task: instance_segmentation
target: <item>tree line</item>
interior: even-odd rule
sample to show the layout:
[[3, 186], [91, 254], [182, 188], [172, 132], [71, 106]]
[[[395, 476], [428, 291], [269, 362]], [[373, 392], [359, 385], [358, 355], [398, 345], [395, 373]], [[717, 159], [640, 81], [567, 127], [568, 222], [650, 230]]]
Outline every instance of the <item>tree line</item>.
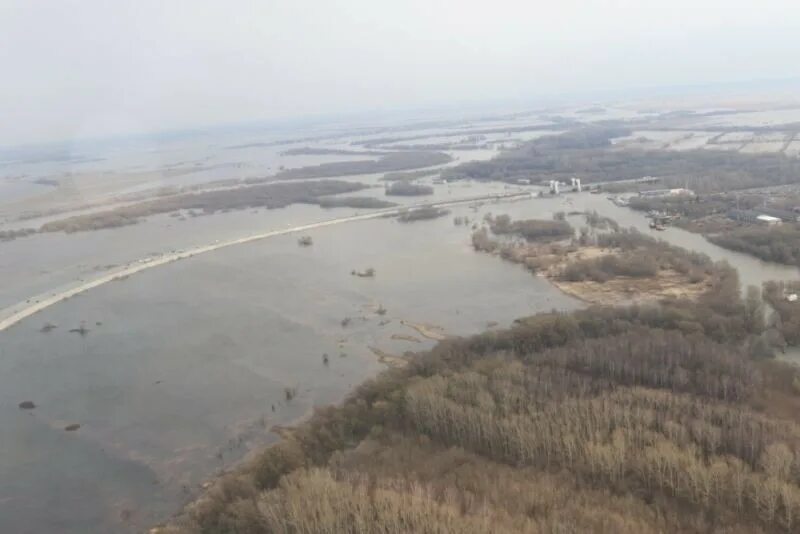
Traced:
[[[677, 299], [626, 307], [595, 306], [569, 313], [544, 313], [517, 320], [510, 328], [442, 341], [431, 350], [408, 356], [408, 366], [390, 369], [360, 386], [339, 406], [321, 408], [283, 439], [216, 483], [162, 530], [166, 533], [255, 533], [551, 532], [652, 533], [669, 531], [705, 533], [795, 532], [800, 525], [800, 371], [771, 358], [760, 292], [752, 287], [742, 299], [735, 268], [629, 231], [609, 231], [592, 236], [603, 246], [650, 256], [659, 264], [687, 271], [698, 268], [709, 274], [707, 290], [695, 300]], [[513, 221], [500, 219], [500, 229], [513, 228]]]

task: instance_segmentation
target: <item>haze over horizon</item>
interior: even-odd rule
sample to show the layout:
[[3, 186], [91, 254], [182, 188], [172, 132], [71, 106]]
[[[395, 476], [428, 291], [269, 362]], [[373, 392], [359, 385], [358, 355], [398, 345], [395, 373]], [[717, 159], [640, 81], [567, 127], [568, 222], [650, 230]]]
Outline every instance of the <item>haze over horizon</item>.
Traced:
[[358, 0], [283, 3], [234, 0], [227, 2], [194, 1], [109, 3], [96, 0], [47, 2], [5, 0], [0, 6], [0, 70], [5, 77], [0, 87], [0, 146], [197, 127], [211, 124], [403, 108], [415, 108], [501, 100], [526, 102], [563, 93], [613, 92], [644, 88], [794, 78], [800, 75], [796, 60], [800, 7], [791, 1], [773, 0], [757, 3], [741, 1], [567, 1], [558, 3], [503, 0], [496, 2], [443, 2], [414, 0], [400, 4]]

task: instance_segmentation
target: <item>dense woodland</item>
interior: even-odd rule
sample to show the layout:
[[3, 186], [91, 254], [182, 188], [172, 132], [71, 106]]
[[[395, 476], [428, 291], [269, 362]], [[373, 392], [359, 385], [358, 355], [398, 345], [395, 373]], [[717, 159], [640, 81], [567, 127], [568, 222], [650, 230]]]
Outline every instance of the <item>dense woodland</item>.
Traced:
[[764, 298], [775, 311], [776, 315], [773, 319], [776, 322], [775, 327], [781, 334], [788, 345], [796, 346], [800, 344], [800, 301], [789, 301], [786, 297], [791, 294], [800, 294], [800, 282], [771, 281], [764, 284], [763, 293]]
[[714, 235], [708, 237], [710, 241], [722, 247], [750, 254], [763, 260], [800, 266], [800, 227], [792, 222], [778, 227], [749, 226]]
[[[568, 314], [551, 312], [519, 320], [509, 329], [443, 341], [430, 351], [408, 356], [408, 366], [389, 370], [358, 388], [341, 406], [322, 409], [275, 446], [224, 478], [163, 530], [170, 533], [371, 533], [596, 532], [613, 534], [671, 532], [724, 533], [797, 532], [800, 527], [800, 371], [771, 359], [770, 329], [764, 325], [760, 293], [752, 288], [742, 300], [735, 269], [666, 245], [654, 261], [715, 269], [709, 289], [694, 302], [674, 299], [648, 306], [594, 307]], [[654, 240], [627, 231], [604, 234], [608, 245], [630, 251]]]

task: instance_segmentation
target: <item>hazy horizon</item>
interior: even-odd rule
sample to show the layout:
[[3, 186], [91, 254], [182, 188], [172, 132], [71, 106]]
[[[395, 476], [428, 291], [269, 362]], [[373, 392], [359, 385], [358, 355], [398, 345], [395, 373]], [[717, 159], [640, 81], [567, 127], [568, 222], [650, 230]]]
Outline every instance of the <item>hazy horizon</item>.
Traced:
[[0, 43], [8, 53], [1, 56], [0, 114], [6, 120], [0, 130], [0, 146], [199, 128], [209, 125], [320, 117], [408, 109], [449, 109], [500, 103], [528, 105], [565, 95], [604, 95], [663, 87], [683, 87], [798, 78], [795, 54], [800, 8], [787, 1], [760, 2], [722, 1], [691, 2], [571, 1], [556, 4], [502, 0], [496, 3], [411, 1], [398, 5], [364, 1], [275, 3], [234, 0], [225, 4], [205, 1], [108, 3], [92, 0], [50, 3], [10, 0], [0, 3]]

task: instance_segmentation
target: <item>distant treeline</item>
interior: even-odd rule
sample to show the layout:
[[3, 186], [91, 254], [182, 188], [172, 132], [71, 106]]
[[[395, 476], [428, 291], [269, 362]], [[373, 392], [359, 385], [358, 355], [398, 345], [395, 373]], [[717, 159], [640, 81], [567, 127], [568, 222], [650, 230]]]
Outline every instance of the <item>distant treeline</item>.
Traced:
[[387, 186], [385, 190], [385, 195], [396, 196], [420, 196], [433, 194], [434, 190], [431, 186], [420, 184], [416, 184], [403, 181], [397, 181]]
[[400, 222], [412, 222], [422, 220], [426, 220], [438, 218], [450, 214], [449, 210], [443, 208], [429, 207], [423, 207], [421, 208], [411, 209], [404, 212], [397, 217]]
[[504, 152], [489, 161], [468, 162], [444, 171], [443, 176], [448, 179], [470, 179], [515, 182], [519, 179], [530, 179], [534, 181], [558, 180], [568, 182], [571, 177], [578, 177], [585, 183], [639, 179], [645, 176], [658, 176], [666, 187], [688, 187], [700, 193], [717, 192], [763, 186], [796, 183], [800, 178], [800, 159], [788, 157], [782, 154], [744, 154], [735, 152], [708, 150], [670, 151], [623, 149], [612, 146], [611, 139], [631, 134], [630, 130], [618, 127], [593, 127], [580, 128], [563, 134], [543, 137], [527, 142], [517, 149]]
[[387, 181], [409, 181], [417, 179], [440, 174], [441, 169], [425, 169], [414, 171], [400, 172], [386, 173], [380, 180]]
[[349, 197], [328, 196], [324, 197], [314, 198], [308, 203], [316, 204], [323, 208], [328, 208], [345, 207], [359, 209], [376, 209], [387, 208], [397, 206], [396, 203], [372, 197]]
[[[108, 211], [70, 217], [46, 223], [40, 228], [39, 232], [75, 232], [123, 226], [136, 223], [144, 217], [183, 210], [189, 210], [210, 213], [229, 210], [261, 207], [270, 209], [284, 207], [294, 203], [305, 203], [320, 204], [324, 196], [353, 192], [366, 188], [365, 184], [333, 180], [312, 181], [268, 184], [171, 196], [121, 207]], [[370, 202], [372, 207], [383, 202], [376, 199], [362, 200], [358, 202]], [[330, 207], [338, 201], [330, 199], [325, 199]]]
[[23, 228], [25, 229], [10, 230], [0, 231], [0, 241], [10, 241], [21, 237], [25, 237], [36, 233], [36, 230], [32, 228]]
[[450, 150], [476, 150], [486, 148], [486, 144], [465, 143], [457, 142], [451, 143], [438, 143], [416, 144], [394, 144], [390, 145], [391, 148], [401, 150], [433, 150], [437, 151]]
[[311, 147], [307, 146], [289, 149], [282, 152], [281, 155], [372, 155], [383, 156], [395, 153], [397, 151], [367, 150], [332, 149], [329, 148]]
[[292, 169], [287, 169], [280, 172], [274, 177], [277, 179], [299, 179], [346, 176], [364, 174], [393, 172], [421, 168], [448, 163], [452, 158], [448, 155], [440, 152], [410, 151], [404, 152], [391, 153], [381, 157], [377, 160], [365, 161], [332, 162]]
[[562, 120], [551, 124], [536, 124], [506, 128], [493, 128], [462, 130], [455, 130], [442, 132], [435, 134], [426, 133], [407, 136], [386, 137], [365, 139], [356, 143], [365, 146], [376, 146], [391, 143], [410, 141], [429, 138], [433, 136], [439, 137], [471, 135], [477, 135], [515, 133], [534, 131], [543, 131], [562, 130], [572, 125], [577, 124], [577, 121]]

